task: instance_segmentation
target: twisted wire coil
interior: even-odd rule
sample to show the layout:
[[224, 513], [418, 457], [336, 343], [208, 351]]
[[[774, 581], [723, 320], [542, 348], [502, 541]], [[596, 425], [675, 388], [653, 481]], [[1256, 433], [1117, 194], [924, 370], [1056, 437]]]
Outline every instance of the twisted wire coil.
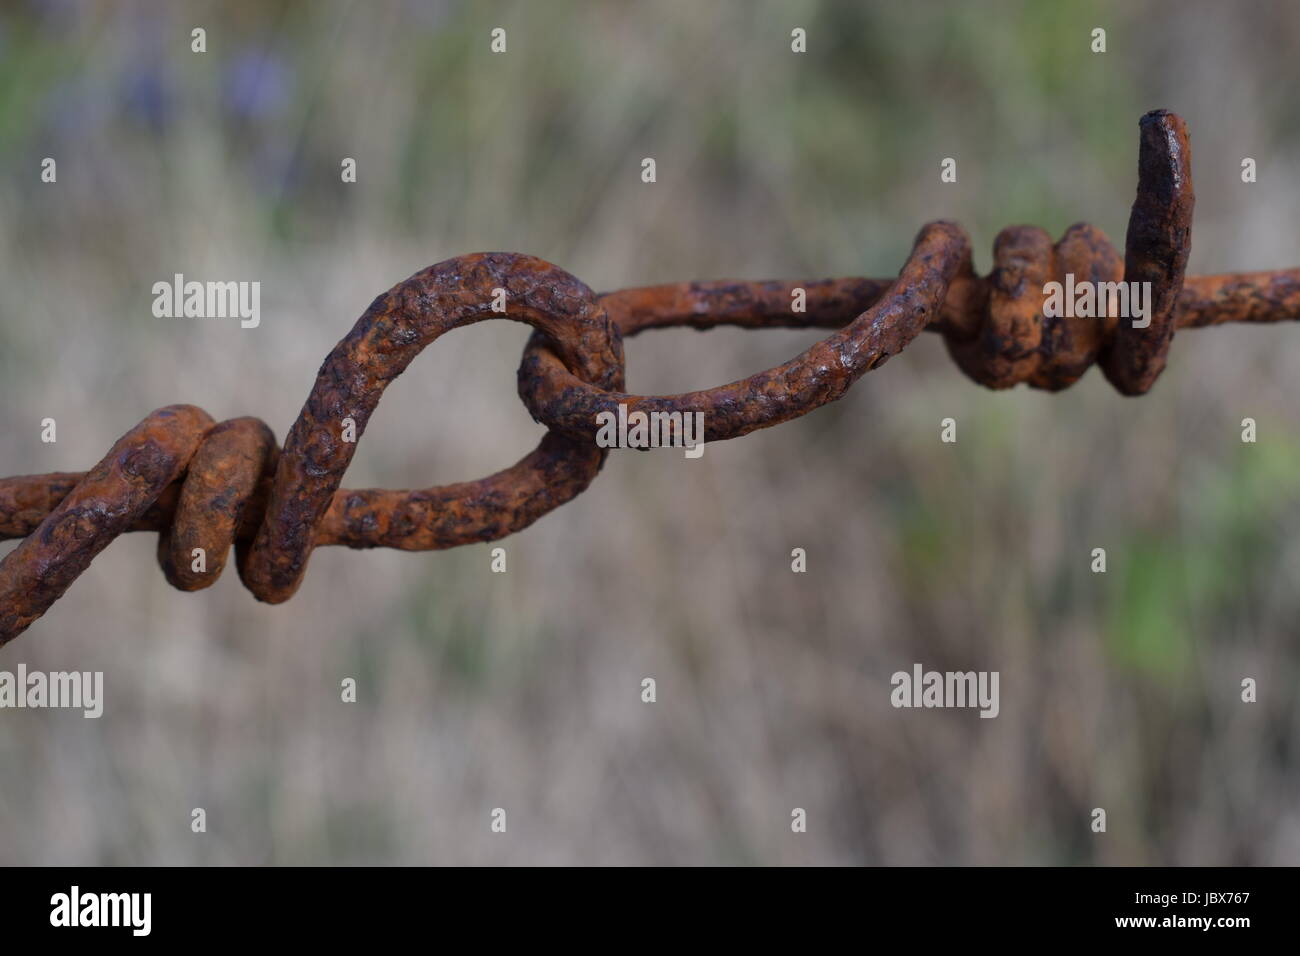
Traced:
[[[322, 545], [433, 550], [501, 538], [526, 527], [583, 491], [602, 467], [607, 451], [594, 443], [598, 414], [617, 410], [704, 414], [705, 440], [725, 440], [796, 418], [842, 396], [856, 380], [902, 350], [926, 328], [941, 333], [956, 364], [974, 381], [994, 389], [1020, 384], [1055, 391], [1075, 383], [1094, 362], [1122, 395], [1144, 395], [1163, 370], [1175, 329], [1233, 322], [1271, 322], [1300, 317], [1300, 269], [1185, 278], [1194, 200], [1187, 130], [1175, 114], [1155, 110], [1140, 121], [1139, 185], [1122, 258], [1098, 228], [1076, 224], [1056, 243], [1034, 226], [1009, 227], [995, 240], [995, 268], [987, 278], [974, 274], [968, 238], [957, 224], [941, 221], [924, 226], [895, 281], [856, 278], [807, 282], [695, 282], [595, 294], [571, 274], [532, 256], [504, 253], [465, 255], [428, 267], [377, 298], [323, 362], [310, 395], [280, 450], [269, 427], [254, 417], [217, 422], [196, 406], [172, 405], [155, 411], [120, 439], [91, 471], [0, 479], [0, 538], [24, 538], [0, 564], [0, 646], [17, 636], [49, 608], [115, 536], [130, 531], [159, 531], [158, 560], [169, 583], [193, 591], [215, 583], [234, 544], [239, 577], [259, 600], [277, 604], [291, 597], [301, 582], [311, 550]], [[483, 479], [421, 490], [340, 489], [357, 443], [341, 440], [341, 423], [351, 417], [359, 437], [386, 387], [428, 345], [448, 330], [492, 318], [520, 320], [534, 327], [518, 372], [519, 394], [534, 417], [550, 429], [537, 448], [511, 467]], [[824, 327], [838, 330], [791, 361], [725, 386], [670, 397], [625, 394], [622, 338], [651, 328], [682, 326], [704, 329], [723, 324], [745, 327]], [[1069, 274], [1095, 282], [1150, 282], [1150, 323], [1139, 328], [1130, 317], [1045, 317], [1043, 286]], [[508, 313], [493, 312], [494, 290], [506, 289]], [[190, 557], [198, 547], [207, 554], [204, 571], [193, 570]], [[794, 290], [806, 292], [806, 311], [791, 311]]]

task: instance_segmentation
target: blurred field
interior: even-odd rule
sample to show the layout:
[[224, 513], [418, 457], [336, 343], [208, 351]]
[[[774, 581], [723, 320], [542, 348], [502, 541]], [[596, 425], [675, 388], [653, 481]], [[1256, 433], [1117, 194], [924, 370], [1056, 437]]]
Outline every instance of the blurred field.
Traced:
[[[616, 453], [590, 491], [507, 542], [509, 573], [488, 573], [488, 545], [426, 555], [321, 549], [291, 604], [258, 605], [230, 572], [210, 591], [182, 595], [165, 585], [147, 534], [118, 539], [43, 620], [0, 654], [0, 668], [104, 670], [107, 700], [102, 720], [56, 711], [0, 711], [0, 864], [636, 863], [1300, 864], [1300, 526], [1299, 329], [1197, 329], [1178, 335], [1166, 377], [1142, 400], [1121, 399], [1095, 372], [1063, 394], [983, 391], [956, 371], [937, 336], [925, 336], [831, 407], [684, 461], [679, 452]], [[1135, 184], [1138, 116], [1155, 107], [1178, 110], [1191, 126], [1198, 201], [1190, 272], [1277, 268], [1300, 264], [1300, 116], [1295, 107], [1300, 6], [1283, 3], [396, 3], [50, 3], [7, 4], [0, 25], [0, 475], [86, 469], [153, 407], [188, 401], [221, 418], [255, 414], [284, 436], [324, 356], [376, 294], [429, 263], [480, 249], [536, 253], [600, 290], [684, 279], [894, 275], [923, 221], [955, 217], [969, 230], [982, 272], [1000, 227], [1030, 221], [1056, 234], [1086, 218], [1121, 243]], [[346, 484], [414, 488], [480, 476], [517, 460], [542, 434], [514, 395], [524, 326], [493, 322], [442, 339], [386, 392]], [[654, 331], [628, 341], [629, 388], [647, 394], [719, 385], [797, 354], [819, 332]], [[1000, 670], [1002, 715], [891, 709], [889, 675], [918, 661], [929, 668]], [[262, 325], [152, 317], [150, 286], [173, 275], [262, 281]], [[1259, 679], [1260, 703], [1239, 703], [1241, 677]], [[508, 809], [508, 835], [488, 832], [491, 808]], [[58, 184], [39, 183], [42, 157], [58, 158]], [[942, 417], [958, 418], [958, 444], [939, 443]], [[808, 54], [789, 53], [792, 27], [808, 29]], [[487, 51], [494, 26], [508, 29], [508, 54]], [[1109, 573], [1088, 572], [1092, 548], [1108, 549]], [[940, 185], [939, 161], [958, 159], [958, 183]], [[1259, 160], [1259, 182], [1240, 183], [1241, 157]], [[1092, 27], [1108, 29], [1108, 53], [1088, 52]], [[58, 419], [58, 444], [40, 443], [40, 419]], [[790, 833], [790, 808], [808, 809], [808, 833]], [[339, 183], [342, 157], [358, 159], [358, 183]], [[808, 549], [809, 574], [789, 572], [794, 546]], [[207, 809], [208, 834], [190, 833], [190, 808]], [[1244, 416], [1258, 420], [1258, 445], [1238, 440]], [[190, 53], [191, 27], [207, 28], [207, 54]], [[1107, 808], [1108, 833], [1089, 832], [1089, 811]], [[345, 676], [358, 678], [359, 703], [339, 702]], [[659, 702], [639, 702], [644, 676], [657, 678]], [[657, 159], [658, 183], [640, 182], [642, 157]]]

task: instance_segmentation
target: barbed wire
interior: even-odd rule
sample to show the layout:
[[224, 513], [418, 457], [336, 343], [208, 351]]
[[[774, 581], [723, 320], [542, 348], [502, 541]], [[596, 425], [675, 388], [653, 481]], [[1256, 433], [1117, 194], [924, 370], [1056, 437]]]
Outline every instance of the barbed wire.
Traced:
[[[1164, 369], [1174, 330], [1235, 322], [1264, 323], [1300, 318], [1300, 269], [1185, 277], [1194, 202], [1189, 139], [1180, 117], [1155, 110], [1141, 118], [1138, 187], [1122, 257], [1099, 229], [1075, 224], [1056, 244], [1038, 227], [1012, 226], [996, 237], [991, 275], [975, 275], [967, 236], [956, 223], [940, 221], [923, 227], [898, 278], [755, 282], [694, 282], [595, 294], [574, 276], [536, 257], [507, 253], [465, 255], [428, 267], [377, 298], [323, 362], [310, 395], [280, 450], [269, 427], [254, 417], [220, 422], [191, 404], [160, 408], [123, 436], [93, 470], [0, 479], [0, 539], [24, 539], [0, 564], [0, 646], [17, 636], [42, 615], [116, 536], [131, 531], [159, 531], [158, 558], [168, 582], [183, 590], [200, 590], [216, 581], [234, 544], [239, 577], [259, 600], [279, 604], [296, 592], [314, 546], [435, 550], [508, 537], [581, 493], [600, 471], [608, 451], [595, 441], [602, 415], [657, 414], [677, 441], [685, 414], [703, 414], [704, 441], [726, 440], [790, 420], [843, 396], [855, 381], [901, 351], [925, 329], [941, 333], [956, 364], [975, 382], [996, 389], [1022, 384], [1054, 391], [1073, 385], [1094, 363], [1122, 395], [1144, 395]], [[537, 448], [510, 468], [479, 480], [419, 490], [340, 488], [357, 443], [343, 438], [346, 421], [359, 437], [388, 384], [445, 331], [495, 317], [524, 322], [534, 327], [518, 373], [519, 394], [533, 417], [550, 429]], [[781, 366], [717, 388], [667, 397], [624, 393], [623, 337], [672, 325], [704, 329], [717, 326], [835, 328], [836, 332]], [[1047, 286], [1076, 277], [1095, 285], [1142, 283], [1151, 291], [1141, 317], [1126, 309], [1102, 308], [1099, 317], [1044, 309]]]

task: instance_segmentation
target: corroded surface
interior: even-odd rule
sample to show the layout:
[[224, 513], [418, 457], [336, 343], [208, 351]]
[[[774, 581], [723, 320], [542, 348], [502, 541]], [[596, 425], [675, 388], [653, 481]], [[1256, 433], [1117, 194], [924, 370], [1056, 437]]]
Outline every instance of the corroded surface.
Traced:
[[[84, 475], [63, 473], [0, 480], [0, 536], [25, 538], [0, 564], [0, 644], [14, 638], [41, 615], [116, 535], [131, 530], [160, 530], [158, 557], [169, 582], [187, 591], [211, 585], [221, 571], [234, 541], [241, 578], [258, 599], [279, 603], [296, 590], [312, 547], [323, 544], [429, 550], [495, 539], [518, 531], [586, 489], [603, 464], [606, 451], [552, 432], [515, 466], [481, 480], [415, 491], [338, 489], [357, 444], [343, 439], [344, 419], [351, 419], [359, 439], [386, 386], [430, 343], [451, 329], [494, 317], [530, 323], [551, 342], [578, 378], [608, 388], [622, 387], [622, 340], [589, 289], [571, 275], [541, 260], [511, 253], [463, 256], [428, 268], [378, 298], [327, 358], [281, 453], [267, 425], [248, 417], [218, 424], [192, 405], [161, 408], [121, 439], [100, 465]], [[496, 289], [505, 289], [505, 313], [492, 311]], [[195, 562], [195, 549], [205, 549], [202, 565]]]
[[[620, 405], [629, 412], [703, 413], [705, 440], [725, 440], [793, 419], [841, 397], [857, 379], [906, 347], [938, 313], [950, 281], [970, 260], [969, 244], [963, 231], [954, 223], [936, 222], [923, 228], [900, 275], [874, 304], [846, 326], [784, 364], [725, 386], [678, 395], [648, 397], [607, 390], [578, 380], [539, 334], [532, 335], [518, 374], [520, 393], [535, 418], [557, 431], [592, 442], [597, 430], [596, 416], [603, 412], [617, 414]], [[774, 303], [769, 294], [760, 295], [747, 304], [732, 290], [724, 288], [711, 291], [730, 306], [708, 318], [711, 325], [727, 321], [727, 316], [756, 318]]]
[[[266, 513], [240, 571], [242, 579], [261, 600], [277, 603], [290, 597], [299, 584], [319, 526], [331, 505], [357, 444], [342, 440], [342, 422], [352, 419], [359, 437], [385, 389], [427, 345], [449, 330], [490, 318], [508, 318], [530, 324], [557, 350], [560, 360], [578, 379], [606, 389], [622, 386], [622, 340], [586, 285], [561, 269], [530, 256], [496, 253], [459, 257], [423, 270], [376, 299], [347, 336], [325, 357], [314, 387], [287, 438], [271, 488]], [[545, 440], [537, 450], [506, 471], [479, 482], [420, 492], [351, 492], [342, 498], [330, 531], [346, 542], [384, 544], [418, 550], [495, 538], [517, 531], [582, 491], [603, 465], [604, 450], [559, 437]], [[496, 288], [506, 290], [506, 314], [492, 311]]]
[[[532, 337], [519, 370], [519, 393], [535, 419], [576, 438], [595, 434], [595, 415], [625, 406], [629, 412], [704, 412], [706, 438], [719, 441], [787, 420], [840, 396], [848, 384], [911, 341], [913, 327], [896, 316], [923, 301], [930, 328], [943, 334], [955, 362], [973, 381], [999, 390], [1023, 383], [1055, 392], [1075, 383], [1095, 362], [1121, 394], [1145, 394], [1163, 369], [1175, 327], [1181, 324], [1214, 324], [1220, 305], [1251, 321], [1273, 321], [1300, 315], [1296, 272], [1194, 280], [1183, 290], [1194, 201], [1187, 130], [1181, 119], [1163, 110], [1145, 114], [1140, 123], [1139, 179], [1123, 260], [1099, 228], [1077, 223], [1054, 245], [1046, 232], [1031, 226], [1008, 227], [995, 240], [993, 272], [986, 278], [974, 276], [964, 234], [952, 223], [934, 223], [922, 231], [911, 259], [896, 282], [860, 278], [806, 282], [709, 282], [634, 289], [605, 294], [600, 299], [625, 336], [655, 327], [840, 327], [848, 328], [782, 366], [726, 386], [672, 396], [649, 397], [605, 391], [576, 381], [540, 337]], [[1078, 283], [1150, 283], [1149, 325], [1135, 328], [1129, 316], [1045, 316], [1046, 283], [1065, 282], [1068, 274]], [[829, 350], [886, 322], [892, 327], [867, 346], [857, 346], [854, 363], [827, 362]], [[926, 297], [939, 275], [920, 268], [937, 254], [947, 256], [941, 270], [946, 291], [940, 307]], [[806, 292], [806, 312], [792, 310], [792, 294], [801, 287]], [[855, 363], [877, 346], [883, 357]]]
[[1139, 189], [1130, 216], [1126, 243], [1125, 282], [1151, 282], [1150, 326], [1138, 329], [1129, 317], [1121, 318], [1101, 357], [1101, 366], [1108, 380], [1124, 395], [1145, 394], [1164, 368], [1175, 327], [1174, 312], [1183, 283], [1189, 252], [1194, 199], [1191, 175], [1190, 143], [1183, 120], [1165, 111], [1154, 111], [1142, 117], [1139, 159]]
[[200, 409], [187, 405], [174, 405], [157, 410], [116, 442], [102, 462], [86, 473], [0, 565], [0, 644], [9, 641], [42, 615], [115, 537], [131, 528], [161, 494], [183, 472], [213, 420]]
[[[955, 361], [969, 377], [990, 388], [1066, 389], [1096, 363], [1125, 396], [1147, 392], [1164, 367], [1174, 330], [1238, 322], [1267, 323], [1300, 318], [1300, 269], [1185, 278], [1193, 200], [1187, 132], [1177, 116], [1158, 110], [1142, 118], [1138, 186], [1123, 258], [1098, 229], [1077, 223], [1056, 243], [1034, 226], [1012, 226], [997, 236], [992, 274], [974, 275], [966, 236], [957, 225], [939, 221], [923, 228], [898, 279], [686, 283], [624, 290], [597, 297], [572, 275], [533, 257], [501, 253], [459, 257], [425, 269], [378, 298], [327, 358], [281, 453], [268, 426], [250, 417], [215, 424], [201, 409], [181, 404], [158, 410], [125, 435], [92, 471], [0, 478], [0, 537], [25, 539], [0, 564], [0, 645], [15, 637], [48, 609], [114, 536], [127, 531], [160, 531], [158, 557], [168, 580], [182, 590], [208, 587], [220, 574], [233, 541], [241, 578], [260, 600], [282, 602], [297, 589], [313, 546], [433, 550], [509, 536], [580, 493], [599, 472], [607, 452], [592, 443], [596, 414], [626, 404], [630, 411], [704, 412], [706, 440], [732, 438], [797, 417], [844, 395], [853, 382], [903, 349], [924, 329], [942, 334]], [[510, 318], [535, 327], [519, 371], [519, 391], [533, 415], [552, 429], [534, 451], [510, 468], [480, 480], [422, 490], [340, 489], [357, 444], [343, 440], [344, 419], [351, 419], [359, 438], [386, 387], [424, 347], [448, 330], [490, 318]], [[717, 388], [675, 396], [641, 397], [623, 392], [622, 336], [671, 325], [704, 329], [721, 326], [825, 328], [838, 330], [784, 365]], [[1094, 282], [1151, 282], [1151, 325], [1140, 329], [1124, 317], [1044, 316], [1044, 284], [1067, 277]], [[505, 315], [491, 309], [497, 288], [507, 292]], [[805, 312], [791, 309], [796, 288], [806, 293]]]

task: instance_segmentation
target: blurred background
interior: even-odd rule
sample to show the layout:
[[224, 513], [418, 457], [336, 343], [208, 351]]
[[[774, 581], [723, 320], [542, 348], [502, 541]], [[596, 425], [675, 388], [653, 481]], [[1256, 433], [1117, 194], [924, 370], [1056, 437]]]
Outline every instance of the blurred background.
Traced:
[[[1287, 325], [1187, 330], [1176, 337], [1168, 372], [1145, 398], [1123, 399], [1094, 371], [1066, 393], [988, 392], [960, 375], [937, 336], [924, 336], [831, 407], [685, 460], [679, 451], [615, 453], [588, 492], [506, 542], [508, 574], [489, 573], [489, 544], [427, 554], [321, 548], [290, 604], [259, 605], [231, 573], [195, 595], [170, 590], [155, 563], [153, 534], [117, 539], [46, 616], [0, 654], [0, 669], [104, 670], [106, 712], [0, 711], [0, 864], [1300, 864], [1300, 538], [1299, 330]], [[601, 289], [694, 279], [896, 275], [922, 222], [955, 217], [968, 229], [983, 273], [998, 229], [1027, 221], [1058, 235], [1085, 218], [1122, 243], [1136, 180], [1137, 119], [1164, 106], [1190, 123], [1198, 199], [1190, 273], [1300, 265], [1299, 6], [1287, 3], [484, 2], [96, 3], [6, 3], [0, 24], [0, 475], [87, 469], [152, 408], [193, 402], [219, 419], [256, 414], [283, 438], [327, 353], [376, 295], [429, 263], [482, 249], [535, 253]], [[514, 373], [529, 330], [501, 321], [441, 338], [384, 395], [345, 484], [417, 488], [482, 476], [519, 459], [543, 433], [516, 399]], [[628, 388], [643, 395], [719, 385], [792, 357], [824, 332], [656, 331], [628, 340]], [[912, 667], [1001, 672], [1001, 714], [891, 708], [889, 677]], [[262, 282], [262, 322], [153, 318], [151, 285], [174, 275]], [[1240, 702], [1241, 678], [1259, 681], [1259, 703]], [[957, 444], [939, 442], [939, 421], [957, 418]], [[958, 183], [939, 183], [942, 158], [958, 160]], [[57, 184], [40, 182], [42, 158], [57, 158]], [[508, 810], [508, 834], [488, 830], [495, 807]], [[1258, 160], [1258, 183], [1240, 182], [1244, 156]], [[1107, 53], [1089, 52], [1093, 27], [1107, 29]], [[792, 28], [807, 29], [807, 54], [790, 52]], [[793, 547], [807, 549], [808, 573], [790, 572]], [[1090, 832], [1092, 807], [1107, 809], [1107, 833]], [[1095, 547], [1108, 550], [1108, 573], [1089, 572]], [[1258, 421], [1258, 443], [1239, 440], [1244, 416]], [[343, 157], [357, 159], [357, 183], [339, 181]], [[793, 807], [807, 810], [807, 834], [790, 832]], [[58, 443], [40, 442], [44, 417], [57, 419]], [[193, 807], [206, 809], [208, 833], [190, 832]], [[507, 30], [507, 53], [489, 52], [493, 28]], [[657, 680], [658, 702], [641, 703], [642, 678]], [[207, 53], [191, 53], [192, 28], [206, 29]], [[656, 158], [657, 183], [641, 182], [642, 158]], [[358, 681], [357, 703], [340, 702], [345, 677]]]

